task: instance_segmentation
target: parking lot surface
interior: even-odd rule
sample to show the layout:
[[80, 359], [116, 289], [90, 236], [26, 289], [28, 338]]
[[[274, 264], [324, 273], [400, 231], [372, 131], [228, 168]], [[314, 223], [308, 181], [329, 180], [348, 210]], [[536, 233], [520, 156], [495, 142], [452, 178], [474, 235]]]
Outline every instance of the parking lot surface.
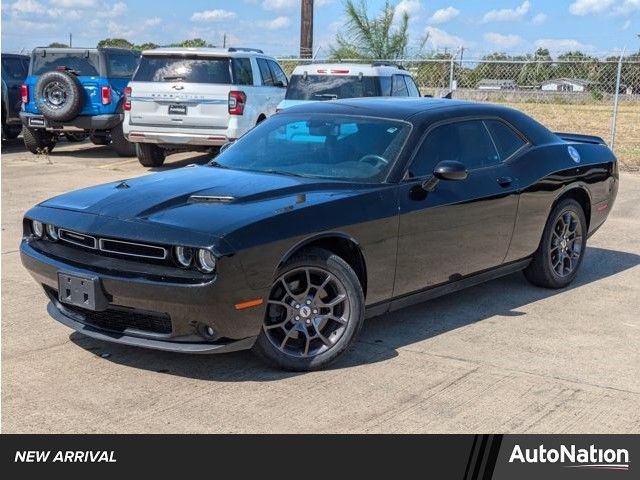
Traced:
[[[568, 290], [552, 291], [532, 287], [520, 273], [366, 322], [358, 343], [329, 370], [304, 374], [281, 372], [266, 367], [249, 352], [212, 356], [187, 356], [113, 345], [79, 335], [48, 317], [44, 294], [20, 264], [19, 251], [22, 215], [32, 204], [71, 189], [147, 174], [135, 159], [119, 159], [109, 147], [61, 142], [48, 158], [27, 153], [19, 140], [2, 144], [2, 428], [4, 433], [131, 432], [462, 432], [640, 432], [640, 174], [622, 174], [619, 197], [608, 221], [590, 240], [584, 263], [575, 283]], [[177, 168], [207, 157], [183, 154], [170, 157], [164, 168]]]

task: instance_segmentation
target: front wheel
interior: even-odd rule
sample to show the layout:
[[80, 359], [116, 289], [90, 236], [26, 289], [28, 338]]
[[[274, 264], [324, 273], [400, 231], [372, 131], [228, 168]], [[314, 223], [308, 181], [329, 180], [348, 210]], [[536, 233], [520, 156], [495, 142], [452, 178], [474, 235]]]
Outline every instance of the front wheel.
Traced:
[[354, 341], [362, 325], [364, 317], [364, 296], [358, 277], [350, 266], [339, 256], [322, 249], [312, 249], [304, 252], [285, 264], [277, 273], [268, 301], [262, 329], [254, 346], [256, 353], [279, 368], [295, 371], [309, 371], [324, 368], [341, 355]]
[[574, 279], [582, 262], [586, 247], [587, 227], [585, 215], [583, 209], [579, 203], [572, 199], [565, 199], [557, 204], [549, 216], [540, 245], [528, 267], [524, 271], [525, 278], [535, 285], [546, 288], [563, 288], [570, 284]]
[[149, 167], [160, 167], [164, 162], [166, 154], [162, 148], [154, 144], [142, 143], [137, 143], [136, 146], [137, 157], [142, 166]]

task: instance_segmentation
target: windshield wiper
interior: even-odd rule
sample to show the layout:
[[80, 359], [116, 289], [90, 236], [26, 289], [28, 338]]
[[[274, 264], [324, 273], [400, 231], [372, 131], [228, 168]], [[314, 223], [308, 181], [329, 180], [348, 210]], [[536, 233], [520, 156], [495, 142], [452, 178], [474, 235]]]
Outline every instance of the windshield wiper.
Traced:
[[316, 98], [323, 98], [330, 99], [334, 100], [338, 98], [338, 95], [334, 94], [313, 94], [313, 97]]
[[269, 170], [255, 170], [258, 172], [272, 174], [276, 174], [288, 176], [292, 176], [306, 178], [312, 178], [314, 177], [308, 175], [297, 173], [285, 171], [281, 171], [272, 169], [267, 169]]
[[184, 76], [164, 76], [163, 79], [168, 81], [173, 80], [183, 79], [186, 77]]

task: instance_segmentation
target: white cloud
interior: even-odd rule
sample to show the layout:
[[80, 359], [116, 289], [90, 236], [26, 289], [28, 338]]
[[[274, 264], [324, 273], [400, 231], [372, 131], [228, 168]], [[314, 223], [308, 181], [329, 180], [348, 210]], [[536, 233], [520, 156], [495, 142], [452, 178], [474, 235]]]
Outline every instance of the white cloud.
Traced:
[[146, 19], [142, 24], [142, 26], [143, 30], [147, 28], [158, 26], [162, 21], [161, 18], [157, 17], [151, 17], [153, 18]]
[[419, 0], [401, 0], [395, 8], [395, 15], [400, 18], [406, 13], [410, 16], [415, 16], [420, 13], [423, 7]]
[[504, 21], [517, 21], [524, 18], [530, 10], [531, 4], [528, 0], [525, 0], [521, 5], [515, 8], [508, 9], [510, 8], [492, 10], [485, 13], [482, 20], [483, 22]]
[[621, 30], [626, 30], [630, 27], [631, 23], [631, 20], [627, 19], [620, 29]]
[[284, 16], [280, 16], [272, 20], [266, 21], [262, 21], [258, 22], [258, 25], [264, 28], [271, 30], [276, 30], [288, 27], [290, 25], [290, 21], [288, 17]]
[[113, 18], [118, 17], [124, 14], [128, 9], [127, 5], [123, 2], [117, 2], [110, 7], [96, 12], [96, 16], [100, 18]]
[[508, 34], [504, 35], [499, 33], [492, 32], [488, 32], [483, 35], [484, 41], [498, 47], [505, 48], [510, 48], [521, 44], [523, 40], [520, 36], [513, 34]]
[[299, 0], [264, 0], [262, 5], [265, 10], [280, 10], [291, 9], [295, 6], [299, 5]]
[[569, 7], [569, 12], [574, 15], [581, 16], [594, 13], [601, 13], [608, 10], [614, 2], [614, 0], [575, 0]]
[[548, 17], [546, 14], [542, 13], [538, 13], [532, 18], [531, 23], [534, 25], [540, 25], [546, 21]]
[[53, 5], [58, 7], [69, 8], [73, 7], [82, 8], [87, 8], [96, 6], [96, 0], [49, 0], [49, 3]]
[[19, 13], [40, 14], [45, 13], [46, 7], [42, 4], [35, 0], [18, 0], [10, 6], [11, 10], [15, 13]]
[[448, 22], [456, 17], [460, 14], [460, 10], [456, 9], [455, 7], [449, 6], [449, 7], [436, 10], [432, 16], [427, 20], [431, 23], [439, 24]]
[[640, 11], [640, 0], [624, 0], [622, 4], [614, 8], [613, 11], [614, 14], [623, 15], [627, 16], [637, 11]]
[[535, 42], [536, 48], [546, 48], [553, 52], [560, 52], [574, 50], [592, 50], [593, 46], [582, 43], [575, 39], [540, 39]]
[[428, 35], [428, 43], [432, 45], [435, 48], [456, 48], [466, 44], [465, 40], [460, 37], [451, 34], [441, 29], [431, 26], [427, 26], [425, 30], [425, 34]]
[[198, 22], [213, 22], [227, 20], [232, 19], [236, 17], [236, 13], [234, 12], [221, 9], [217, 9], [213, 10], [208, 10], [204, 11], [194, 12], [191, 17], [191, 21]]
[[110, 35], [116, 37], [126, 38], [131, 40], [136, 37], [144, 34], [147, 30], [157, 26], [163, 21], [158, 17], [151, 17], [137, 22], [132, 26], [111, 20], [107, 24], [107, 30]]
[[334, 3], [336, 1], [334, 0], [317, 0], [314, 2], [314, 6], [317, 7], [321, 7], [329, 5]]

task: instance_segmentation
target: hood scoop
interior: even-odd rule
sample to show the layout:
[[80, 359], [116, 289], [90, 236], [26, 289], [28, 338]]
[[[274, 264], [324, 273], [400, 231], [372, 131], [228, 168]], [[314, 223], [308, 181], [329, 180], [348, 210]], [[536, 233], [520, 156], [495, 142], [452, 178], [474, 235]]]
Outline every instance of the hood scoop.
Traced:
[[223, 203], [225, 204], [234, 202], [237, 198], [233, 196], [223, 195], [214, 195], [198, 194], [194, 194], [189, 197], [189, 201], [195, 203]]

